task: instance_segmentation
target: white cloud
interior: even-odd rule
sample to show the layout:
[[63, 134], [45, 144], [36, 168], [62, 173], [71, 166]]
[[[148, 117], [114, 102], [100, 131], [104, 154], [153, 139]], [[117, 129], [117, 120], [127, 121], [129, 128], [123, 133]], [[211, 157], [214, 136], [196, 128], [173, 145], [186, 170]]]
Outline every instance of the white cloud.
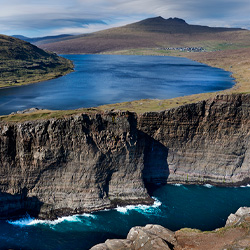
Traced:
[[[0, 33], [4, 33], [13, 34], [19, 31], [34, 36], [38, 33], [43, 35], [50, 34], [58, 34], [59, 30], [68, 33], [86, 33], [109, 27], [118, 26], [119, 23], [127, 24], [139, 19], [161, 15], [166, 18], [173, 17], [183, 18], [189, 22], [213, 26], [232, 26], [249, 27], [249, 17], [250, 7], [249, 0], [211, 0], [207, 1], [199, 0], [21, 0], [1, 0], [0, 17]], [[107, 22], [106, 26], [102, 23], [98, 23], [98, 20]]]

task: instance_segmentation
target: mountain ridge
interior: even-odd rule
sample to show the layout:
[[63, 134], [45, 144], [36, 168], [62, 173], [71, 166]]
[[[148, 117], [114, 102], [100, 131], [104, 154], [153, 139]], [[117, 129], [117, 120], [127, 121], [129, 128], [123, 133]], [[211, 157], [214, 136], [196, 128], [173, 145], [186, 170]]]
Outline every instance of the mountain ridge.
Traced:
[[227, 31], [235, 31], [244, 30], [240, 28], [232, 28], [216, 27], [212, 27], [200, 25], [193, 25], [189, 24], [183, 19], [175, 17], [173, 18], [164, 19], [163, 17], [159, 16], [158, 17], [150, 18], [145, 19], [141, 21], [124, 26], [127, 27], [138, 29], [145, 27], [150, 29], [148, 30], [153, 32], [157, 31], [169, 33], [179, 33], [198, 32], [196, 31], [203, 32], [209, 32], [218, 31], [216, 32], [222, 31], [220, 32]]
[[43, 49], [63, 54], [78, 54], [109, 53], [119, 51], [139, 49], [165, 48], [170, 47], [204, 47], [207, 49], [215, 50], [222, 44], [235, 44], [240, 47], [245, 45], [250, 46], [249, 37], [250, 31], [239, 28], [228, 28], [212, 27], [197, 25], [189, 25], [185, 20], [178, 18], [173, 18], [165, 19], [159, 16], [160, 17], [150, 18], [134, 23], [119, 27], [104, 30], [92, 33], [73, 36], [68, 39], [60, 40], [49, 43], [45, 43], [38, 45]]

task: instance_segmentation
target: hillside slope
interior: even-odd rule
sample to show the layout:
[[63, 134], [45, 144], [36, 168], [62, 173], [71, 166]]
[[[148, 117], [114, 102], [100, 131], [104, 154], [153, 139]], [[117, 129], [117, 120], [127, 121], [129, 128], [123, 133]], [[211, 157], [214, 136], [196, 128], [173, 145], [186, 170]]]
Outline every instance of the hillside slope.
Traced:
[[241, 47], [250, 46], [250, 34], [249, 30], [225, 28], [213, 28], [205, 26], [193, 25], [189, 25], [183, 19], [173, 18], [165, 19], [161, 17], [157, 17], [155, 18], [150, 18], [139, 22], [124, 26], [105, 30], [93, 33], [71, 37], [67, 40], [39, 45], [42, 48], [59, 53], [96, 53], [111, 52], [131, 49], [176, 47], [197, 46], [202, 46], [209, 50], [215, 50], [224, 47]]
[[70, 39], [71, 37], [75, 37], [73, 35], [61, 34], [63, 35], [49, 36], [41, 37], [37, 37], [31, 38], [20, 35], [15, 35], [11, 36], [28, 42], [36, 45], [45, 44], [47, 43], [58, 42], [58, 41]]
[[29, 43], [16, 38], [11, 37], [3, 35], [0, 35], [0, 87], [4, 87], [13, 86], [36, 82], [51, 79], [65, 74], [73, 70], [73, 64], [68, 60], [64, 58], [60, 57], [53, 53], [48, 53], [37, 47]]

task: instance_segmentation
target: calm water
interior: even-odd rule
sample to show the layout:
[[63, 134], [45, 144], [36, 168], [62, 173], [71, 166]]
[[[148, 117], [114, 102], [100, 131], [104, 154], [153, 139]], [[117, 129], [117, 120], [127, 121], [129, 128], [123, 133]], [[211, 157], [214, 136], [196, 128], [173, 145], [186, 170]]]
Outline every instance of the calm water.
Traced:
[[240, 206], [250, 206], [250, 187], [228, 188], [205, 186], [183, 186], [166, 185], [161, 187], [153, 192], [153, 196], [157, 199], [154, 206], [149, 207], [147, 206], [129, 207], [83, 215], [66, 217], [53, 222], [45, 221], [37, 221], [26, 217], [18, 221], [10, 222], [4, 221], [0, 221], [0, 249], [12, 248], [17, 249], [22, 249], [53, 250], [57, 249], [64, 250], [72, 249], [77, 250], [86, 250], [98, 243], [103, 242], [108, 238], [125, 238], [130, 228], [137, 225], [145, 225], [149, 223], [159, 224], [174, 230], [184, 227], [190, 227], [205, 230], [211, 230], [225, 225], [226, 219], [231, 212], [235, 212]]
[[47, 109], [74, 109], [82, 107], [91, 107], [106, 104], [149, 98], [163, 99], [192, 94], [222, 90], [232, 87], [234, 81], [230, 77], [230, 73], [195, 62], [185, 58], [146, 56], [94, 55], [64, 55], [75, 62], [75, 72], [63, 77], [56, 79], [31, 85], [0, 90], [0, 115], [8, 114], [14, 111], [35, 107]]

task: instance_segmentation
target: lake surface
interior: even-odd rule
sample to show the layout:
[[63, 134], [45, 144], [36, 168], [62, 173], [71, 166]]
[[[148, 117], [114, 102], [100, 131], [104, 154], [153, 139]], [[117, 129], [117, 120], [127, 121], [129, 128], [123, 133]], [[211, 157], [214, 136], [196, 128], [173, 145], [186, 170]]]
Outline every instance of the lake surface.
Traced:
[[75, 63], [75, 72], [69, 74], [65, 76], [52, 80], [25, 86], [3, 89], [0, 90], [0, 115], [9, 114], [14, 111], [27, 109], [33, 107], [55, 110], [60, 109], [74, 109], [82, 107], [92, 107], [100, 105], [150, 98], [151, 99], [164, 99], [205, 92], [217, 91], [227, 89], [233, 86], [234, 82], [230, 75], [231, 73], [195, 62], [185, 58], [148, 56], [130, 56], [108, 55], [64, 55]]
[[156, 198], [155, 206], [132, 206], [88, 214], [61, 218], [56, 221], [38, 221], [27, 217], [14, 222], [0, 221], [0, 249], [11, 249], [54, 250], [66, 250], [70, 249], [79, 250], [86, 250], [90, 248], [94, 245], [103, 242], [109, 238], [125, 238], [131, 227], [140, 225], [143, 226], [149, 223], [159, 224], [173, 230], [177, 230], [184, 227], [190, 227], [205, 230], [211, 230], [225, 225], [226, 220], [230, 213], [235, 212], [240, 206], [250, 206], [250, 187], [227, 188], [221, 187], [215, 187], [208, 185], [203, 186], [193, 185], [189, 186], [183, 185], [166, 185], [160, 187], [151, 194]]

